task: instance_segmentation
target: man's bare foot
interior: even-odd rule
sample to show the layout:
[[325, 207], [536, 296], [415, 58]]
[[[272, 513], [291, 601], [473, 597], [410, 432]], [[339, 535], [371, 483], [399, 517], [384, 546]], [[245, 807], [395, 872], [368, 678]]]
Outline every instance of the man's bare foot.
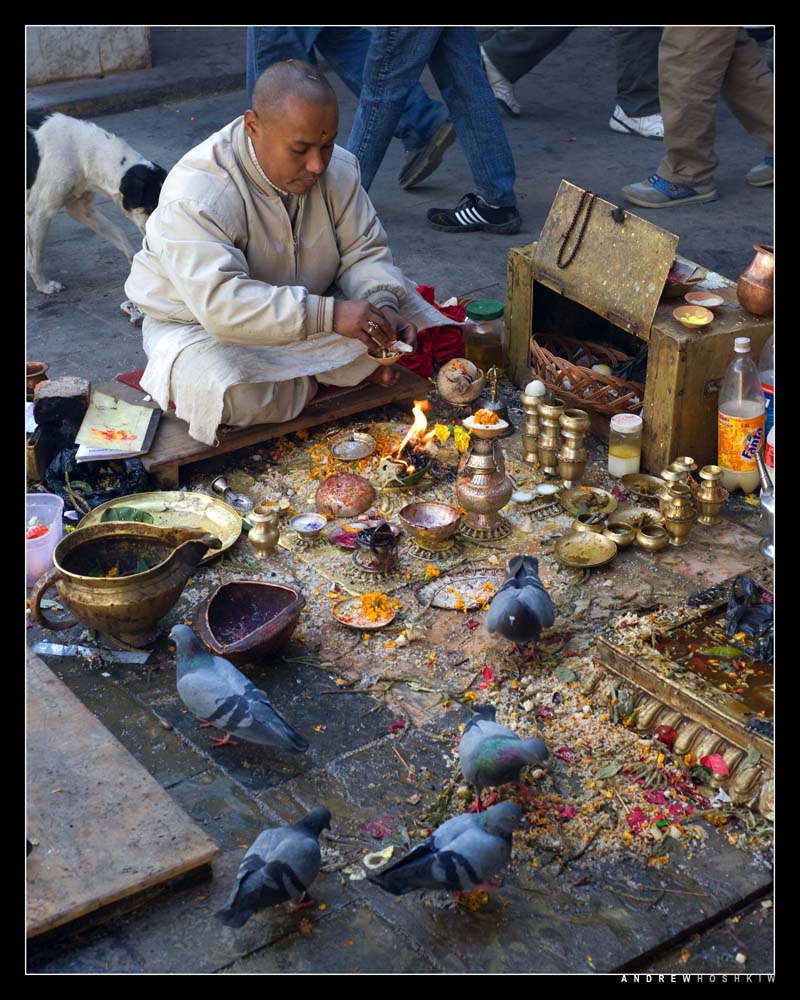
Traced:
[[396, 366], [382, 366], [366, 377], [365, 381], [370, 381], [385, 387], [389, 387], [395, 384], [400, 378], [400, 372]]

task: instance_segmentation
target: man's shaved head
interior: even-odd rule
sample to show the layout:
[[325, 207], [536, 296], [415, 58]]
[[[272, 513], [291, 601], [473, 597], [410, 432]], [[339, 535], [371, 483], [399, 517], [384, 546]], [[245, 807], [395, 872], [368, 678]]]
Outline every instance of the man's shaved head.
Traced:
[[306, 62], [298, 60], [288, 60], [273, 64], [260, 75], [254, 87], [252, 100], [253, 108], [261, 119], [270, 119], [280, 114], [287, 99], [299, 100], [314, 105], [324, 105], [336, 100], [334, 90], [318, 69]]
[[338, 104], [334, 90], [316, 68], [301, 60], [289, 60], [273, 64], [258, 79], [253, 90], [252, 107], [244, 113], [244, 126], [260, 166], [270, 181], [281, 190], [298, 195], [308, 194], [327, 168], [334, 151], [334, 143], [338, 130]]

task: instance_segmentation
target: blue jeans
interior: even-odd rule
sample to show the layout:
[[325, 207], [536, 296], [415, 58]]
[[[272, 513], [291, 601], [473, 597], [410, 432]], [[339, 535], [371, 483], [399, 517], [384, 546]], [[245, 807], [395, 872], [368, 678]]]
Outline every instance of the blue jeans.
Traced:
[[[362, 28], [331, 28], [316, 26], [288, 26], [284, 27], [250, 26], [247, 31], [246, 80], [248, 104], [252, 101], [253, 87], [258, 76], [273, 63], [289, 59], [303, 59], [316, 66], [315, 45], [344, 83], [358, 98], [361, 94], [363, 70], [371, 38], [370, 32]], [[401, 140], [406, 150], [412, 150], [424, 145], [447, 119], [447, 112], [442, 103], [431, 99], [418, 82], [409, 92], [393, 134]]]
[[374, 29], [364, 69], [361, 97], [348, 143], [348, 149], [360, 159], [363, 187], [368, 189], [381, 163], [409, 93], [428, 64], [444, 99], [474, 179], [476, 193], [490, 205], [497, 207], [516, 207], [514, 191], [515, 171], [513, 158], [492, 92], [482, 67], [476, 32], [472, 27], [385, 27]]

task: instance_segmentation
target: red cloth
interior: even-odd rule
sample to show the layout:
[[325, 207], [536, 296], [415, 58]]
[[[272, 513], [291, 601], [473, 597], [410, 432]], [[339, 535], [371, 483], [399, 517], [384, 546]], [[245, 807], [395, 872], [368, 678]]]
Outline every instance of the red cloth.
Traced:
[[[144, 369], [118, 374], [114, 379], [135, 389], [144, 394], [145, 392], [140, 383], [140, 380], [144, 373]], [[169, 409], [175, 410], [175, 404], [169, 400]]]
[[[435, 366], [439, 366], [454, 358], [463, 357], [464, 341], [462, 328], [451, 324], [444, 324], [440, 326], [427, 328], [418, 332], [417, 348], [414, 354], [402, 357], [397, 363], [406, 367], [422, 377], [432, 377]], [[466, 308], [460, 305], [442, 307], [437, 305], [434, 298], [435, 290], [433, 286], [418, 285], [416, 290], [429, 303], [433, 305], [447, 318], [462, 322], [466, 317]]]

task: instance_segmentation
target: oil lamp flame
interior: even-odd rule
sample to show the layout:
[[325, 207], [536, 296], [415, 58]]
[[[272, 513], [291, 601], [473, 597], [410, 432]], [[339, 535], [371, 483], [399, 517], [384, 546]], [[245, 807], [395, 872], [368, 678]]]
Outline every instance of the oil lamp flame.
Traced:
[[[396, 452], [398, 459], [400, 459], [407, 444], [416, 450], [424, 450], [434, 436], [434, 430], [427, 431], [428, 422], [424, 412], [430, 409], [430, 402], [426, 400], [419, 401], [415, 400], [412, 410], [414, 417], [413, 423], [403, 439]], [[415, 472], [414, 466], [408, 466], [409, 472]]]

